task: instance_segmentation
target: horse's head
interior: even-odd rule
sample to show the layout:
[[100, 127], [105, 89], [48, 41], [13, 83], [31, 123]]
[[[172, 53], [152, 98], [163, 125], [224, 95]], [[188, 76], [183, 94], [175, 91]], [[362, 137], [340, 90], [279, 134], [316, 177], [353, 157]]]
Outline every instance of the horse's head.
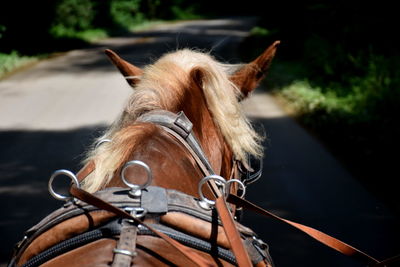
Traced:
[[[249, 154], [258, 157], [262, 157], [261, 139], [253, 129], [240, 108], [240, 101], [248, 96], [258, 85], [265, 75], [274, 55], [279, 42], [275, 42], [256, 59], [248, 64], [238, 65], [222, 64], [207, 54], [186, 49], [167, 54], [153, 64], [147, 66], [142, 69], [129, 63], [110, 50], [105, 52], [134, 89], [133, 93], [121, 116], [104, 136], [113, 142], [100, 147], [92, 152], [91, 156], [96, 162], [96, 173], [86, 181], [89, 190], [94, 191], [107, 185], [118, 172], [126, 161], [135, 158], [143, 158], [145, 153], [152, 155], [153, 161], [162, 160], [154, 158], [157, 153], [153, 150], [157, 147], [156, 151], [168, 150], [169, 143], [160, 140], [167, 138], [155, 126], [136, 122], [140, 116], [154, 110], [167, 110], [175, 113], [182, 110], [193, 124], [193, 130], [210, 162], [215, 172], [224, 177], [229, 177], [232, 167], [233, 160], [244, 161]], [[166, 161], [163, 168], [173, 168]], [[177, 155], [173, 155], [178, 162], [181, 158]], [[181, 166], [189, 164], [181, 161]], [[164, 160], [169, 161], [166, 154]]]

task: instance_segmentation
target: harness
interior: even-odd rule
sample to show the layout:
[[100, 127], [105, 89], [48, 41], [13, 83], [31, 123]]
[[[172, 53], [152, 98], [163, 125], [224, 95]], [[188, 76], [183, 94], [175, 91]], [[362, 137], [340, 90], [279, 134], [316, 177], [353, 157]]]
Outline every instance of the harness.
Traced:
[[[199, 183], [200, 200], [175, 190], [151, 186], [151, 170], [141, 161], [132, 161], [127, 163], [121, 173], [121, 178], [130, 189], [122, 188], [110, 188], [91, 194], [79, 188], [79, 182], [94, 170], [94, 163], [90, 162], [76, 176], [68, 171], [61, 171], [54, 173], [49, 182], [50, 192], [58, 199], [68, 200], [61, 209], [54, 212], [26, 232], [24, 239], [17, 245], [17, 249], [9, 266], [15, 266], [24, 259], [23, 266], [37, 266], [69, 250], [105, 237], [120, 236], [114, 251], [113, 266], [130, 266], [132, 260], [136, 255], [135, 247], [138, 236], [157, 236], [173, 246], [193, 263], [202, 266], [210, 266], [209, 262], [198, 256], [192, 249], [214, 254], [228, 263], [241, 266], [256, 265], [260, 266], [273, 265], [267, 246], [253, 231], [233, 220], [232, 215], [226, 202], [245, 208], [286, 223], [298, 229], [324, 244], [346, 255], [357, 257], [374, 266], [383, 266], [388, 261], [380, 262], [361, 251], [310, 227], [281, 218], [237, 196], [224, 192], [230, 182], [215, 174], [192, 130], [193, 125], [183, 112], [176, 114], [165, 111], [152, 111], [141, 116], [138, 121], [157, 124], [183, 144], [193, 157], [205, 176]], [[35, 241], [48, 238], [49, 231], [64, 223], [73, 221], [81, 216], [90, 216], [97, 219], [92, 221], [93, 226], [86, 228], [79, 233], [64, 233], [65, 239], [58, 243], [51, 244], [40, 251], [33, 251]], [[140, 165], [147, 171], [148, 179], [143, 185], [128, 184], [124, 176], [124, 170], [132, 164]], [[68, 175], [73, 181], [70, 192], [73, 197], [66, 197], [53, 192], [51, 184], [54, 178], [60, 174]], [[218, 233], [216, 241], [210, 242], [207, 237], [211, 233], [192, 230], [183, 231], [185, 225], [205, 224]], [[242, 162], [242, 171], [248, 184], [256, 180], [261, 174], [257, 171], [250, 174], [251, 167]], [[207, 183], [217, 200], [211, 201], [202, 195], [201, 185]], [[236, 182], [245, 190], [245, 186], [240, 180], [231, 179]], [[236, 163], [233, 168], [240, 168]]]
[[[169, 214], [178, 213], [196, 222], [205, 224], [216, 223], [221, 227], [221, 220], [216, 221], [214, 210], [205, 210], [198, 205], [198, 199], [178, 191], [166, 189], [159, 187], [150, 186], [143, 190], [141, 199], [129, 197], [130, 190], [125, 188], [112, 188], [94, 193], [96, 197], [106, 200], [112, 205], [130, 213], [136, 213], [136, 217], [141, 218], [146, 216], [159, 218], [160, 223], [149, 223], [153, 228], [189, 247], [208, 253], [215, 251], [218, 257], [232, 264], [237, 264], [235, 257], [228, 248], [226, 237], [220, 238], [217, 247], [201, 238], [199, 234], [187, 233], [174, 229], [169, 222]], [[106, 214], [101, 220], [108, 219], [106, 223], [87, 232], [81, 233], [69, 239], [63, 240], [59, 243], [46, 249], [40, 253], [30, 258], [23, 266], [37, 266], [67, 251], [102, 238], [120, 235], [119, 242], [114, 254], [123, 253], [133, 255], [132, 247], [123, 249], [120, 245], [128, 240], [131, 245], [137, 235], [149, 235], [156, 236], [153, 232], [144, 226], [138, 224], [135, 235], [128, 231], [132, 226], [126, 219], [117, 218], [112, 214]], [[46, 232], [61, 222], [72, 221], [77, 217], [102, 212], [99, 208], [76, 199], [74, 203], [70, 203], [54, 212], [25, 233], [26, 237], [25, 241], [19, 245], [20, 254], [16, 254], [16, 259], [21, 258], [22, 253], [32, 253], [28, 248], [34, 242], [38, 243], [37, 238], [47, 239]], [[253, 265], [270, 256], [259, 251], [264, 251], [263, 243], [258, 240], [254, 232], [242, 225], [238, 225], [242, 236], [244, 237], [245, 245], [251, 255]], [[69, 235], [68, 231], [72, 233], [76, 230], [66, 227], [61, 230], [65, 236]], [[130, 266], [131, 257], [124, 259], [128, 261]], [[52, 235], [58, 234], [57, 230], [53, 231]], [[11, 262], [9, 266], [14, 266]]]
[[[76, 176], [68, 171], [57, 171], [51, 178], [49, 184], [49, 190], [56, 198], [69, 201], [64, 207], [48, 216], [41, 222], [26, 232], [24, 239], [18, 245], [18, 251], [9, 266], [13, 266], [22, 258], [30, 258], [22, 266], [36, 266], [70, 249], [103, 237], [119, 235], [119, 241], [114, 251], [114, 266], [128, 266], [135, 255], [135, 240], [138, 235], [151, 235], [158, 236], [167, 241], [176, 240], [188, 247], [209, 253], [213, 253], [227, 262], [235, 265], [248, 266], [263, 262], [272, 266], [272, 261], [268, 252], [268, 246], [256, 236], [254, 232], [233, 220], [226, 204], [221, 205], [227, 212], [222, 222], [218, 217], [217, 210], [211, 207], [216, 203], [204, 198], [199, 185], [199, 192], [202, 197], [198, 199], [174, 190], [170, 190], [147, 185], [151, 183], [151, 172], [145, 163], [135, 161], [127, 163], [121, 173], [121, 177], [126, 185], [132, 189], [113, 188], [97, 192], [92, 195], [78, 188], [80, 182], [94, 170], [94, 164], [90, 163], [81, 170]], [[220, 199], [226, 197], [221, 191], [226, 182], [222, 177], [216, 176], [192, 130], [193, 125], [183, 112], [176, 114], [165, 111], [153, 111], [141, 116], [137, 121], [157, 124], [182, 143], [194, 158], [199, 167], [207, 177], [203, 182], [211, 185], [212, 191]], [[71, 233], [74, 237], [53, 245], [35, 255], [27, 255], [38, 238], [44, 238], [45, 233], [61, 222], [70, 220], [88, 213], [98, 212], [101, 210], [106, 210], [126, 218], [114, 219], [93, 230], [75, 235]], [[219, 233], [215, 244], [205, 238], [211, 233], [201, 233], [194, 231], [182, 231], [177, 222], [176, 217], [183, 218], [189, 222], [208, 225], [211, 230], [217, 225]], [[148, 181], [142, 185], [134, 185], [127, 182], [124, 176], [125, 169], [133, 164], [138, 164], [145, 168], [149, 176]], [[55, 177], [60, 174], [70, 176], [75, 185], [69, 190], [74, 197], [70, 199], [54, 192], [51, 185]], [[158, 223], [143, 224], [134, 220], [146, 218], [157, 218]], [[183, 255], [193, 258], [193, 252], [188, 254], [184, 250]], [[235, 236], [239, 237], [234, 245], [231, 239]], [[196, 264], [203, 266], [201, 262], [195, 260]], [[236, 252], [231, 252], [236, 245]], [[245, 260], [249, 264], [242, 265]]]

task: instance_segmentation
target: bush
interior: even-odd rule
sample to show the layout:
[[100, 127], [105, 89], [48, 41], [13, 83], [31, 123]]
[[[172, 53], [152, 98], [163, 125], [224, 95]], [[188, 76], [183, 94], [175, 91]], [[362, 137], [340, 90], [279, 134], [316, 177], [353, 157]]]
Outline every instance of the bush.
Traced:
[[28, 63], [28, 62], [32, 62], [36, 60], [36, 58], [34, 57], [23, 56], [19, 55], [19, 53], [15, 51], [12, 51], [12, 52], [8, 54], [0, 53], [0, 79], [6, 74], [11, 71], [15, 70], [15, 69], [24, 65]]
[[115, 23], [121, 27], [129, 28], [136, 24], [143, 22], [145, 20], [145, 16], [140, 10], [141, 4], [141, 0], [111, 0], [111, 6], [110, 13], [112, 18]]
[[63, 0], [56, 6], [55, 15], [55, 19], [53, 23], [52, 31], [57, 34], [61, 34], [64, 32], [70, 32], [87, 30], [92, 28], [92, 24], [95, 14], [94, 5], [92, 1], [88, 0]]

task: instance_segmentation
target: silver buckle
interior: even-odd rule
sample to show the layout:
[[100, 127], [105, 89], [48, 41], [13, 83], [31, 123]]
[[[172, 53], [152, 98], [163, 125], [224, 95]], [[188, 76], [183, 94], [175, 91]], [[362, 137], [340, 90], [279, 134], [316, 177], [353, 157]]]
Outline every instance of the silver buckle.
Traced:
[[128, 211], [130, 215], [136, 218], [140, 218], [144, 217], [147, 213], [147, 210], [145, 208], [139, 207], [125, 207], [124, 209], [127, 213]]

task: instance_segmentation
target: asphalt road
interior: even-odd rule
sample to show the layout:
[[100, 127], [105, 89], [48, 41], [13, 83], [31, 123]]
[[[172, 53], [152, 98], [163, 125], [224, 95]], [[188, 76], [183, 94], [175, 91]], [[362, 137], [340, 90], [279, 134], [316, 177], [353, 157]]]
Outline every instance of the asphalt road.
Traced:
[[[76, 172], [80, 167], [79, 162], [91, 141], [95, 137], [116, 118], [131, 90], [103, 54], [104, 48], [112, 48], [133, 63], [139, 65], [147, 64], [165, 52], [185, 47], [193, 47], [210, 51], [219, 59], [230, 62], [239, 62], [235, 52], [238, 44], [248, 33], [254, 21], [237, 18], [170, 24], [124, 37], [105, 40], [88, 49], [71, 51], [62, 56], [40, 62], [32, 68], [16, 74], [0, 82], [0, 238], [0, 263], [4, 264], [8, 260], [13, 244], [23, 236], [23, 231], [38, 222], [41, 218], [61, 204], [47, 194], [47, 182], [50, 175], [56, 169], [65, 168]], [[247, 114], [259, 125], [264, 128], [267, 136], [264, 176], [255, 184], [249, 186], [247, 198], [284, 217], [318, 228], [368, 252], [379, 259], [400, 253], [400, 241], [399, 219], [374, 198], [327, 152], [325, 148], [285, 114], [271, 97], [260, 90], [244, 103]], [[270, 245], [271, 254], [277, 266], [365, 266], [357, 262], [328, 249], [287, 226], [246, 212], [243, 223], [254, 229], [264, 241]]]

